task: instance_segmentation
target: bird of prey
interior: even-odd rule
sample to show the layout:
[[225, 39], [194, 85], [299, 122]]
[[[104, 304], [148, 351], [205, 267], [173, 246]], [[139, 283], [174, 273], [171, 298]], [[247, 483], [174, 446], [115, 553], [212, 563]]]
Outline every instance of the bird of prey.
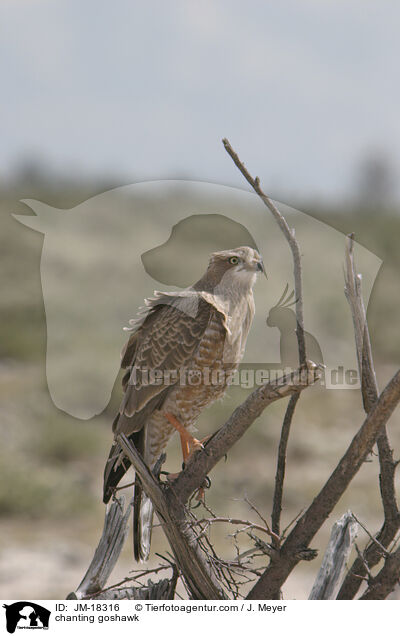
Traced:
[[[265, 272], [261, 256], [255, 249], [245, 246], [212, 254], [206, 272], [196, 284], [184, 290], [173, 292], [155, 292], [155, 298], [145, 300], [146, 305], [137, 319], [130, 321], [130, 337], [123, 349], [121, 365], [126, 371], [122, 381], [124, 394], [119, 410], [113, 424], [113, 434], [124, 433], [142, 455], [149, 468], [153, 468], [175, 430], [179, 431], [184, 463], [194, 451], [203, 447], [190, 433], [201, 412], [224, 394], [233, 371], [237, 368], [244, 352], [246, 341], [255, 310], [252, 292], [258, 271]], [[136, 560], [146, 560], [149, 556], [153, 510], [151, 502], [142, 489], [136, 476], [134, 495], [134, 553]], [[130, 467], [130, 462], [115, 440], [111, 449], [104, 473], [104, 503], [108, 502], [120, 480]]]

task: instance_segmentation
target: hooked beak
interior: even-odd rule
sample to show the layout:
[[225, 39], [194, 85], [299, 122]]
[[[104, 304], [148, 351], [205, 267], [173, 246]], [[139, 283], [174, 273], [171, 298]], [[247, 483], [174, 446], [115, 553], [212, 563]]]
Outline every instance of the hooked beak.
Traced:
[[257, 270], [263, 273], [267, 279], [269, 279], [268, 278], [264, 265], [263, 260], [259, 260], [261, 261], [258, 261], [256, 266]]

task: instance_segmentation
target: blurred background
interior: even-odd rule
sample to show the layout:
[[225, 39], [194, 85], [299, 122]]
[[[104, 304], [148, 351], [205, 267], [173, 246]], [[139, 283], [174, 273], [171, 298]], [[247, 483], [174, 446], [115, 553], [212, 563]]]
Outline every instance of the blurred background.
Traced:
[[[400, 355], [399, 313], [400, 161], [397, 76], [399, 5], [394, 1], [347, 0], [262, 2], [210, 1], [135, 2], [118, 0], [110, 6], [92, 1], [1, 0], [0, 7], [1, 141], [0, 154], [1, 339], [0, 344], [0, 598], [64, 598], [80, 582], [92, 555], [102, 528], [104, 509], [101, 499], [102, 473], [111, 440], [111, 423], [121, 395], [117, 380], [108, 406], [98, 415], [82, 421], [56, 408], [50, 397], [46, 377], [46, 328], [40, 269], [43, 235], [21, 226], [10, 214], [33, 214], [21, 199], [37, 199], [55, 208], [71, 208], [113, 187], [150, 180], [185, 179], [245, 188], [243, 180], [222, 147], [221, 138], [227, 136], [253, 174], [258, 174], [267, 194], [345, 233], [355, 232], [357, 241], [383, 261], [369, 301], [368, 316], [379, 385], [383, 387], [398, 367]], [[297, 411], [289, 450], [283, 526], [311, 501], [331, 472], [364, 418], [358, 391], [325, 391], [316, 387], [304, 393]], [[246, 495], [267, 518], [270, 514], [279, 430], [286, 405], [282, 402], [271, 407], [212, 474], [212, 488], [206, 500], [219, 515], [255, 518], [244, 499]], [[376, 455], [371, 456], [311, 546], [323, 553], [333, 521], [349, 508], [374, 532], [382, 522]], [[321, 559], [299, 565], [284, 587], [285, 598], [307, 598]], [[242, 387], [202, 416], [201, 432], [214, 431], [248, 392]], [[217, 549], [226, 557], [235, 551], [225, 526], [212, 535]], [[134, 567], [129, 539], [112, 581], [122, 579]], [[389, 429], [396, 459], [400, 453], [399, 415], [393, 417]], [[168, 459], [172, 470], [179, 468], [176, 439]], [[166, 551], [160, 530], [154, 532], [154, 551]], [[113, 210], [103, 208], [95, 223], [107, 225]], [[110, 276], [126, 265], [115, 251]], [[177, 206], [174, 190], [163, 202], [167, 211]], [[333, 312], [336, 329], [350, 317]], [[120, 308], [121, 328], [136, 311], [136, 304], [127, 316]], [[148, 216], [157, 231], [159, 220], [148, 208]], [[315, 310], [330, 319], [323, 305]], [[126, 304], [130, 290], [120, 290]], [[152, 284], [145, 295], [162, 286]], [[360, 546], [367, 540], [360, 532]]]

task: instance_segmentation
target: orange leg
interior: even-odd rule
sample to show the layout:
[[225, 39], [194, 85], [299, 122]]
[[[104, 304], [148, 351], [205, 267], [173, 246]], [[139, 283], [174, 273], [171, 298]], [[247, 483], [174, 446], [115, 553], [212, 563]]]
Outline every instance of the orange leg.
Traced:
[[[207, 441], [212, 436], [208, 436], [200, 441], [192, 436], [179, 421], [175, 416], [170, 413], [164, 413], [165, 416], [170, 423], [178, 432], [180, 436], [183, 459], [184, 464], [186, 464], [188, 460], [194, 452], [204, 449], [203, 443]], [[205, 482], [198, 490], [195, 498], [199, 503], [204, 501], [204, 489], [210, 487], [210, 482], [208, 478], [206, 478]], [[170, 473], [168, 477], [169, 480], [176, 479], [180, 473]]]
[[204, 449], [203, 443], [192, 436], [179, 421], [175, 416], [170, 413], [165, 413], [164, 415], [170, 423], [178, 432], [180, 436], [181, 445], [183, 458], [183, 462], [186, 463], [193, 453], [200, 450]]

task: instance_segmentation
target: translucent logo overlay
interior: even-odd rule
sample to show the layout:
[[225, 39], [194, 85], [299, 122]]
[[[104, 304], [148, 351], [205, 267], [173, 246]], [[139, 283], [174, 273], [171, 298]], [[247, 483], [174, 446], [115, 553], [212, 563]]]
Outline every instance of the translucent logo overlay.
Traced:
[[[255, 248], [262, 256], [268, 277], [259, 276], [254, 288], [255, 314], [241, 365], [229, 381], [234, 385], [252, 388], [297, 368], [298, 363], [292, 257], [287, 244], [276, 223], [262, 202], [253, 193], [215, 184], [183, 181], [155, 181], [120, 187], [96, 196], [68, 210], [57, 209], [37, 200], [24, 200], [35, 215], [14, 215], [18, 221], [44, 235], [40, 268], [47, 327], [46, 375], [51, 398], [58, 408], [77, 418], [87, 419], [102, 412], [107, 405], [119, 370], [121, 350], [128, 337], [124, 329], [155, 290], [166, 292], [181, 291], [195, 283], [205, 273], [210, 253], [246, 245]], [[350, 389], [359, 387], [359, 381], [351, 316], [344, 294], [343, 272], [345, 235], [304, 213], [282, 204], [277, 205], [295, 231], [302, 253], [307, 358], [326, 367], [320, 383], [327, 389]], [[366, 307], [381, 263], [380, 259], [360, 245], [356, 245], [357, 269], [362, 273], [364, 300]], [[183, 311], [194, 311], [190, 302]], [[167, 381], [163, 376], [148, 381]]]

